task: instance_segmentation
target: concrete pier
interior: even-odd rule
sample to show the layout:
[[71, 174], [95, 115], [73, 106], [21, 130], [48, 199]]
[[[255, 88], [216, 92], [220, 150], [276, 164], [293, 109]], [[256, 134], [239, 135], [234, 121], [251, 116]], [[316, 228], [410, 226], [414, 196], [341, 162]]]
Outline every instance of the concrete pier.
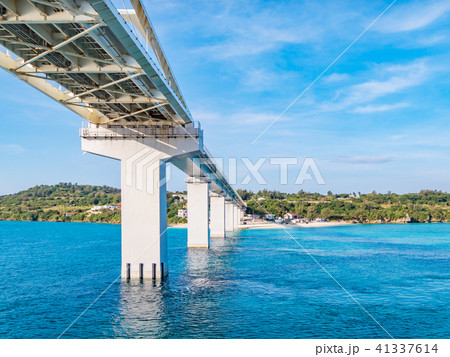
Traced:
[[233, 202], [229, 201], [226, 201], [225, 204], [225, 226], [226, 232], [232, 232], [235, 230], [234, 221], [234, 206]]
[[161, 279], [168, 274], [167, 245], [167, 207], [166, 184], [166, 162], [172, 158], [198, 150], [198, 144], [192, 138], [159, 138], [141, 132], [138, 137], [133, 137], [129, 132], [123, 133], [123, 129], [89, 128], [85, 132], [82, 138], [82, 150], [121, 161], [121, 197], [122, 207], [121, 211], [122, 221], [122, 256], [121, 273], [123, 279]]
[[[122, 161], [122, 246], [122, 278], [153, 278], [162, 279], [168, 272], [167, 249], [167, 205], [165, 180], [166, 164], [159, 153], [152, 151], [145, 160], [151, 166], [146, 170], [146, 178], [135, 175], [143, 169], [143, 165], [129, 166], [126, 161]], [[124, 271], [129, 263], [129, 277]], [[145, 190], [141, 189], [146, 185]], [[137, 185], [128, 185], [132, 183]]]
[[235, 230], [237, 230], [240, 222], [240, 211], [238, 207], [239, 206], [233, 205], [233, 225]]
[[212, 194], [210, 198], [211, 206], [210, 230], [210, 237], [216, 237], [221, 238], [225, 237], [225, 195]]
[[209, 222], [209, 185], [211, 181], [209, 178], [203, 177], [190, 177], [186, 179], [187, 188], [188, 231], [188, 248], [209, 248], [210, 241]]

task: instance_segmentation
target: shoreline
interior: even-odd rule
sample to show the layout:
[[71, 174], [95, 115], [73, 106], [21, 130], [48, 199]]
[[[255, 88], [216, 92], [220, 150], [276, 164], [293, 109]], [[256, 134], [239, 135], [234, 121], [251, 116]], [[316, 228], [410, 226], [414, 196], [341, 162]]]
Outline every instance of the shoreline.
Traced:
[[265, 222], [260, 222], [253, 224], [239, 225], [238, 228], [241, 229], [272, 229], [295, 228], [295, 227], [310, 228], [325, 227], [344, 226], [358, 224], [360, 223], [338, 221], [336, 222], [322, 222], [300, 223], [279, 224], [272, 222], [263, 223]]
[[[250, 224], [242, 224], [238, 226], [238, 229], [280, 229], [283, 227], [291, 228], [298, 227], [307, 228], [330, 227], [341, 226], [358, 225], [381, 224], [427, 224], [450, 223], [450, 222], [446, 221], [418, 222], [359, 222], [337, 221], [302, 223], [279, 224], [268, 221], [266, 222], [258, 222]], [[28, 220], [18, 220], [0, 219], [0, 222], [30, 222], [53, 223], [75, 223], [98, 224], [105, 224], [120, 225], [122, 222], [105, 222], [97, 221], [99, 222], [79, 221], [57, 221], [47, 220], [49, 221], [41, 220], [34, 221]], [[188, 228], [188, 223], [180, 223], [178, 224], [168, 224], [166, 228]]]

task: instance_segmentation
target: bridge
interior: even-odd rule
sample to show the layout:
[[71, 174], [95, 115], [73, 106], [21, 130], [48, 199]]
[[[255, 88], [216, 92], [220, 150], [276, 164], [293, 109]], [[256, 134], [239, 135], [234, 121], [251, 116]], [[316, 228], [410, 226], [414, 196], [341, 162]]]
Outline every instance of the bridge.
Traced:
[[199, 123], [194, 122], [148, 16], [140, 0], [131, 0], [130, 9], [116, 9], [110, 0], [0, 0], [0, 67], [60, 103], [86, 120], [80, 131], [82, 151], [121, 161], [122, 217], [122, 260], [121, 273], [123, 279], [163, 279], [168, 272], [166, 180], [166, 164], [171, 163], [187, 174], [188, 248], [209, 248], [211, 237], [223, 237], [236, 229], [246, 208], [245, 204], [230, 184], [203, 143], [204, 134]]

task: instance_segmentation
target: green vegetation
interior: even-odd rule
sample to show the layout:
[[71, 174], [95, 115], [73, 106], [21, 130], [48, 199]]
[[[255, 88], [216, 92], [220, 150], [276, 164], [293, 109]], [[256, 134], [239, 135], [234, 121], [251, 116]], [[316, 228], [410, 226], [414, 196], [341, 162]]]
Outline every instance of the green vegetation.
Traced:
[[183, 200], [183, 195], [184, 197], [188, 194], [185, 192], [177, 192], [173, 193], [169, 192], [167, 194], [167, 218], [168, 224], [181, 223], [187, 223], [186, 219], [178, 217], [177, 214], [179, 209], [186, 208], [186, 204], [187, 202]]
[[[112, 206], [119, 205], [121, 201], [120, 189], [104, 186], [81, 185], [66, 183], [61, 183], [53, 186], [41, 185], [10, 195], [0, 196], [0, 220], [33, 221], [76, 222], [91, 222], [120, 223], [121, 219], [120, 208], [101, 208], [94, 213], [90, 210], [95, 206]], [[186, 219], [177, 217], [178, 209], [183, 209], [186, 205], [182, 198], [187, 192], [167, 193], [168, 207], [168, 223], [186, 223]]]
[[255, 193], [248, 191], [237, 190], [242, 198], [247, 201], [248, 208], [251, 213], [263, 215], [269, 213], [282, 216], [287, 212], [297, 213], [301, 218], [305, 217], [309, 219], [322, 218], [332, 221], [354, 221], [363, 223], [390, 222], [417, 222], [450, 221], [450, 194], [439, 191], [425, 190], [415, 193], [399, 195], [394, 193], [380, 194], [375, 192], [368, 194], [334, 194], [330, 192], [326, 195], [301, 191], [295, 194], [288, 194], [265, 190]]
[[65, 222], [70, 221], [101, 222], [120, 223], [120, 210], [101, 210], [100, 213], [92, 214], [88, 211], [94, 206], [115, 205], [120, 204], [120, 190], [118, 189], [106, 186], [95, 186], [62, 183], [52, 186], [41, 185], [10, 195], [0, 196], [0, 220], [43, 221], [52, 221]]
[[[391, 193], [385, 194], [379, 194], [375, 192], [368, 194], [334, 194], [330, 192], [326, 195], [301, 191], [295, 194], [288, 194], [275, 191], [262, 190], [256, 193], [245, 190], [237, 190], [248, 206], [248, 212], [262, 215], [269, 213], [282, 216], [287, 212], [297, 213], [301, 218], [305, 217], [309, 219], [322, 218], [332, 221], [345, 220], [365, 223], [374, 222], [415, 222], [450, 221], [450, 194], [439, 191], [424, 190], [418, 193], [400, 195]], [[53, 186], [40, 185], [12, 195], [0, 196], [0, 220], [47, 221], [70, 222], [68, 221], [120, 223], [120, 208], [114, 207], [98, 209], [95, 213], [91, 209], [95, 206], [115, 206], [120, 204], [120, 189], [104, 186], [95, 186], [61, 183]], [[186, 220], [177, 216], [178, 210], [185, 208], [186, 204], [185, 198], [186, 192], [167, 193], [168, 223], [185, 223]]]

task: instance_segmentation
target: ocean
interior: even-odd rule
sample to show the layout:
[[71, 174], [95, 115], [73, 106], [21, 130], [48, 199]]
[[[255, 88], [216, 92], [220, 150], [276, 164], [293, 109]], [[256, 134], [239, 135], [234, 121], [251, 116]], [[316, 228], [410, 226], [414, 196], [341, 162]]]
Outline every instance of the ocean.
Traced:
[[450, 224], [388, 224], [306, 228], [241, 230], [226, 238], [211, 238], [211, 249], [187, 249], [187, 229], [173, 228], [168, 230], [169, 254], [169, 277], [163, 282], [121, 282], [120, 273], [120, 226], [105, 224], [30, 222], [0, 222], [0, 338], [58, 338], [63, 338], [377, 338], [450, 338]]

